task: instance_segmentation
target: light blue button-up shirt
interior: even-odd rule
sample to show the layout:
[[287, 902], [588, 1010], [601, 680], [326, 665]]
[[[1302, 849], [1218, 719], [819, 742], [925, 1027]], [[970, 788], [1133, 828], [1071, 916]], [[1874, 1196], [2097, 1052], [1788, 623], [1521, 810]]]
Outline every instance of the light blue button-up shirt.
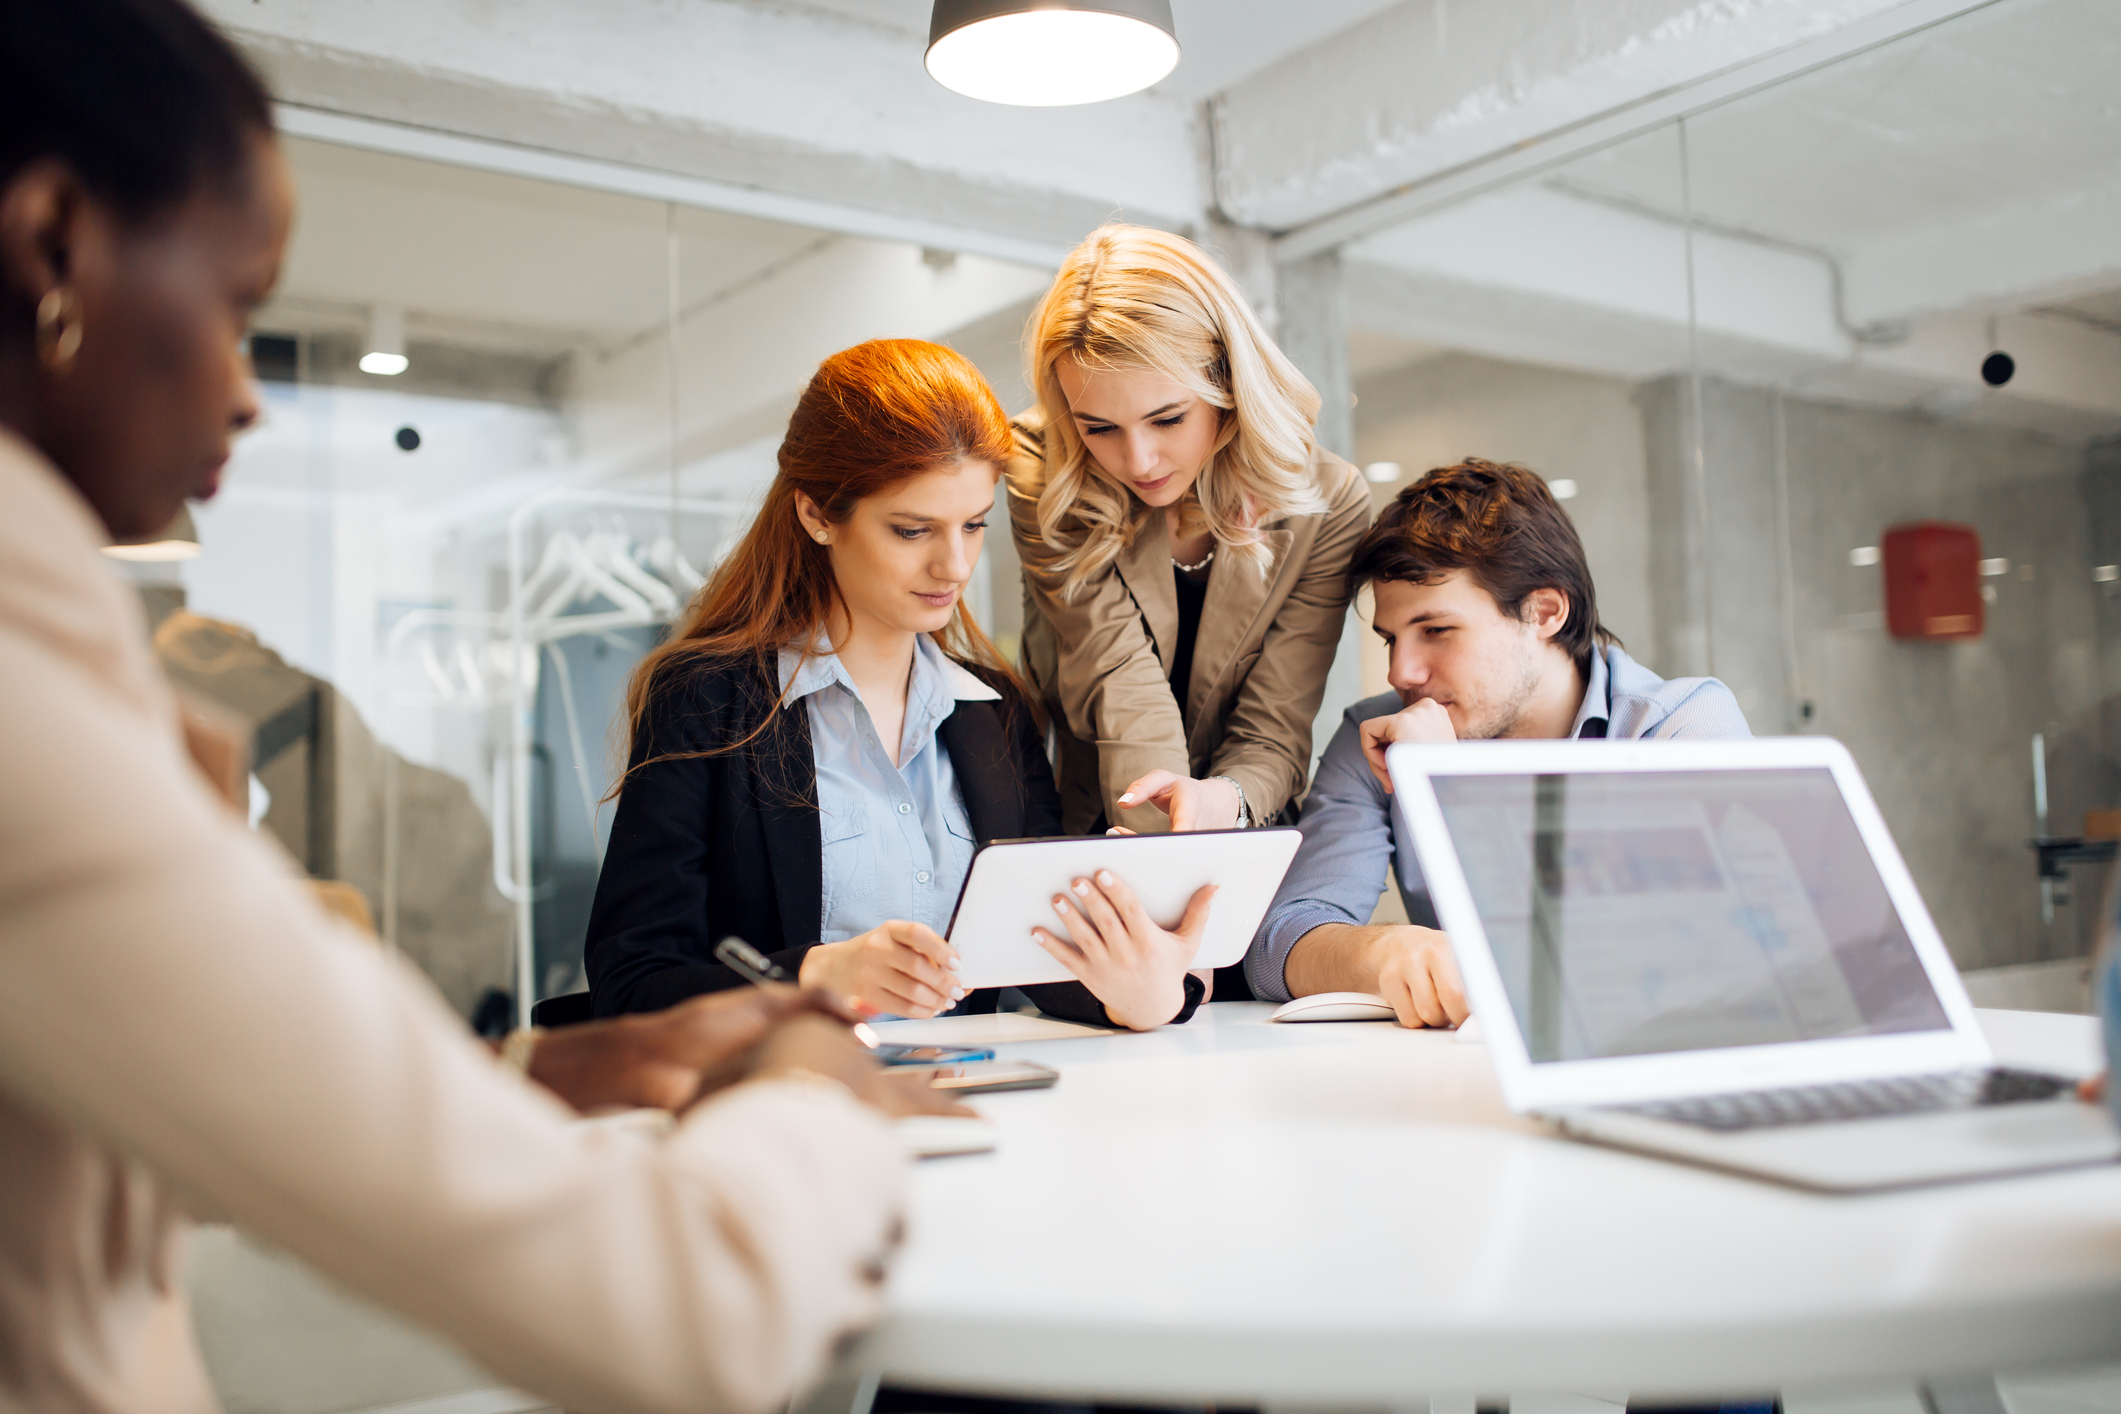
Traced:
[[820, 812], [823, 888], [819, 942], [838, 943], [893, 919], [916, 921], [944, 934], [977, 845], [950, 758], [935, 733], [961, 700], [998, 700], [998, 693], [953, 661], [925, 634], [917, 637], [897, 766], [893, 764], [851, 679], [835, 653], [816, 652], [805, 662], [794, 649], [783, 649], [779, 660], [779, 677], [790, 708], [800, 699], [808, 712]]
[[[1304, 839], [1245, 959], [1247, 980], [1257, 997], [1278, 1002], [1290, 999], [1283, 972], [1290, 949], [1307, 932], [1326, 923], [1367, 924], [1389, 879], [1397, 883], [1412, 923], [1437, 925], [1408, 826], [1369, 767], [1361, 747], [1360, 723], [1402, 710], [1397, 693], [1389, 691], [1351, 706], [1320, 760], [1298, 824]], [[1615, 646], [1593, 653], [1589, 679], [1570, 733], [1571, 737], [1652, 738], [1744, 738], [1752, 735], [1734, 695], [1714, 678], [1662, 679]]]

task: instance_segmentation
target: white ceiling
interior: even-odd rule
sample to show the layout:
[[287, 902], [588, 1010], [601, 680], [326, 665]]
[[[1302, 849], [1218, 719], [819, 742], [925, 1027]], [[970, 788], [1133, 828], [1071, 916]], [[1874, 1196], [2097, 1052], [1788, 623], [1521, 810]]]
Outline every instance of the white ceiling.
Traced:
[[[1155, 89], [1191, 100], [1205, 99], [1290, 53], [1305, 48], [1399, 2], [1395, 0], [1172, 0], [1173, 19], [1182, 54], [1178, 69]], [[754, 0], [769, 8], [823, 10], [905, 33], [925, 46], [932, 8], [930, 0]]]
[[[1700, 115], [1687, 123], [1693, 207], [1707, 220], [1845, 254], [1881, 241], [1978, 220], [2011, 207], [2034, 208], [2091, 189], [2121, 185], [2121, 5], [2111, 0], [2024, 0], [2001, 4]], [[1667, 128], [1570, 165], [1564, 179], [1676, 214], [1681, 208], [1677, 135]]]
[[[1813, 394], [1928, 409], [1979, 404], [1984, 417], [2071, 438], [2112, 435], [2121, 425], [2121, 218], [2121, 4], [2111, 0], [2009, 0], [1687, 119], [1684, 136], [1671, 124], [1541, 175], [1366, 238], [1350, 247], [1352, 320], [1405, 341], [1408, 359], [1432, 344], [1637, 378], [1686, 365], [1691, 309], [1703, 366], [1722, 376], [1800, 386]], [[1977, 378], [1983, 356], [1998, 346], [2012, 351], [2020, 373], [2004, 393], [1992, 393]], [[1691, 281], [1682, 215], [1690, 204], [1697, 220]], [[1368, 349], [1368, 370], [1388, 366], [1393, 348]]]

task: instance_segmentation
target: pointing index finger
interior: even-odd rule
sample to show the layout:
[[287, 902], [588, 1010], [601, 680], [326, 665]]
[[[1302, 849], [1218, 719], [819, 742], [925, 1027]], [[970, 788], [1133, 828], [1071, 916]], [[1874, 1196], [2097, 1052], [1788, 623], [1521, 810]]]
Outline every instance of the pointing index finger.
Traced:
[[1148, 773], [1131, 783], [1118, 798], [1118, 802], [1122, 807], [1132, 808], [1166, 793], [1178, 778], [1170, 770], [1159, 768]]

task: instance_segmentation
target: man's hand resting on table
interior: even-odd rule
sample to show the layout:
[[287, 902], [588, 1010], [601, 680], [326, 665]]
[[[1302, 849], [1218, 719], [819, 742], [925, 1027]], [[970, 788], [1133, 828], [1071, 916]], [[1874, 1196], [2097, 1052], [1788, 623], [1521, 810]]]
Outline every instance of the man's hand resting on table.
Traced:
[[1386, 751], [1391, 745], [1403, 742], [1449, 743], [1457, 740], [1456, 731], [1446, 708], [1434, 700], [1425, 698], [1397, 713], [1364, 721], [1360, 725], [1361, 740], [1366, 762], [1386, 792], [1391, 793], [1393, 789], [1386, 765]]
[[1444, 932], [1412, 925], [1391, 925], [1372, 945], [1377, 979], [1376, 992], [1388, 1000], [1401, 1024], [1410, 1027], [1457, 1027], [1470, 1013], [1454, 955]]
[[1290, 950], [1283, 973], [1292, 997], [1343, 990], [1380, 994], [1392, 1005], [1399, 1023], [1409, 1027], [1456, 1027], [1471, 1014], [1447, 935], [1437, 930], [1406, 924], [1352, 926], [1327, 923], [1304, 934]]

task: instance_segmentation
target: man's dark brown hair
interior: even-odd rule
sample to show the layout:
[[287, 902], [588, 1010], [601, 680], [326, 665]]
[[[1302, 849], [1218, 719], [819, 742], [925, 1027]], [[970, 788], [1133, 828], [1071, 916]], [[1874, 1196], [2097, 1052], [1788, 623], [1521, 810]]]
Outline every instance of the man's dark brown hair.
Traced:
[[1598, 620], [1593, 583], [1577, 530], [1542, 478], [1524, 466], [1470, 458], [1458, 464], [1432, 470], [1398, 494], [1356, 546], [1348, 573], [1351, 596], [1373, 580], [1431, 584], [1460, 569], [1492, 597], [1504, 615], [1522, 619], [1524, 600], [1536, 589], [1553, 588], [1567, 596], [1570, 613], [1554, 640], [1584, 670], [1595, 647], [1619, 642]]

